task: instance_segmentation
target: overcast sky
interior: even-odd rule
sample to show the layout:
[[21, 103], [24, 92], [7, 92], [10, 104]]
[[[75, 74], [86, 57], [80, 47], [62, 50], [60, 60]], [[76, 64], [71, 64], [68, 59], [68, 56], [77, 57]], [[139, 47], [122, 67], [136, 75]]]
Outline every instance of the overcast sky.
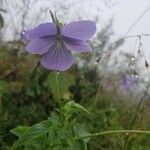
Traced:
[[[114, 25], [115, 32], [117, 35], [124, 34], [128, 29], [135, 21], [143, 12], [149, 5], [150, 7], [150, 0], [119, 0], [119, 2], [112, 10], [113, 15], [114, 13], [115, 27]], [[148, 11], [142, 19], [141, 17], [141, 19], [132, 30], [130, 33], [131, 34], [149, 33], [150, 33], [150, 10], [149, 13]]]
[[[46, 13], [50, 9], [56, 8], [57, 13], [60, 14], [65, 13], [65, 9], [69, 9], [69, 13], [65, 14], [63, 20], [65, 22], [69, 22], [73, 20], [77, 20], [76, 14], [78, 14], [83, 19], [94, 19], [93, 16], [97, 15], [100, 17], [99, 26], [106, 24], [107, 24], [109, 18], [113, 17], [114, 21], [113, 30], [114, 30], [114, 34], [113, 39], [117, 39], [125, 34], [135, 21], [143, 12], [149, 5], [150, 7], [150, 0], [105, 0], [108, 4], [108, 7], [106, 7], [102, 0], [63, 0], [65, 1], [59, 0], [37, 0], [33, 7], [31, 12], [29, 14], [30, 19], [33, 20], [33, 16], [35, 19], [35, 17], [40, 11], [39, 12], [39, 8], [41, 5]], [[11, 14], [11, 16], [6, 16], [8, 21], [8, 23], [7, 24], [11, 26], [13, 21], [10, 19], [13, 19], [17, 29], [20, 26], [19, 21], [19, 14], [20, 16], [22, 10], [25, 9], [24, 4], [19, 0], [6, 0], [3, 2], [7, 2], [6, 8], [7, 6], [8, 8], [9, 14]], [[149, 10], [134, 27], [130, 32], [129, 35], [145, 33], [150, 33], [150, 10]], [[150, 42], [150, 37], [146, 37], [142, 39], [142, 40], [146, 57], [149, 61], [150, 63], [150, 52], [149, 48]], [[121, 49], [124, 50], [128, 51], [132, 51], [134, 47], [135, 43], [135, 39], [128, 39], [130, 40], [126, 40], [126, 42]], [[40, 14], [40, 19], [38, 23], [45, 21], [50, 20], [50, 16], [48, 12], [47, 16]], [[15, 5], [16, 3], [16, 6], [21, 4], [23, 6], [20, 12], [16, 14], [15, 13], [15, 9], [11, 6]], [[68, 7], [63, 9], [63, 12], [59, 11], [60, 10], [58, 6], [58, 5], [63, 5], [63, 7]], [[32, 27], [32, 25], [34, 26], [38, 22], [31, 24], [29, 20], [27, 20], [28, 26]], [[12, 36], [11, 35], [11, 27], [8, 29], [10, 29], [7, 33], [7, 38]], [[110, 1], [114, 4], [109, 3]]]
[[[114, 29], [115, 33], [114, 38], [125, 34], [135, 21], [144, 11], [146, 9], [150, 6], [150, 0], [119, 0], [117, 5], [111, 9], [111, 13], [113, 14], [114, 22]], [[133, 28], [128, 35], [132, 35], [137, 34], [146, 33], [150, 34], [150, 9], [141, 19]], [[146, 37], [142, 39], [142, 41], [146, 57], [149, 61], [150, 63], [150, 37]], [[134, 47], [135, 43], [135, 39], [128, 39], [122, 48], [122, 49], [126, 49], [131, 52]]]

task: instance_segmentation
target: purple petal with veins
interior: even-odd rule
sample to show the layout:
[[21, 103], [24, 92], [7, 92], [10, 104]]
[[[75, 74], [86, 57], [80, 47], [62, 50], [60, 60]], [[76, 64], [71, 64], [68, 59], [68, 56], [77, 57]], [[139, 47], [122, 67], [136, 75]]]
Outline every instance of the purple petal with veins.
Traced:
[[64, 71], [68, 69], [72, 66], [74, 61], [72, 55], [71, 56], [71, 51], [83, 52], [87, 52], [91, 51], [91, 49], [87, 42], [95, 33], [96, 31], [96, 27], [94, 21], [84, 20], [83, 21], [79, 21], [70, 23], [71, 24], [66, 25], [61, 29], [60, 30], [60, 35], [57, 31], [56, 24], [52, 23], [45, 23], [40, 25], [35, 28], [25, 32], [24, 37], [31, 42], [27, 45], [26, 50], [27, 51], [33, 54], [42, 54], [41, 63], [42, 66], [49, 70]]
[[65, 45], [67, 48], [68, 49], [72, 51], [81, 52], [91, 52], [92, 50], [90, 46], [89, 46], [87, 42], [83, 41], [71, 40], [67, 40], [65, 39], [63, 40]]
[[72, 66], [74, 61], [70, 51], [65, 47], [65, 45], [60, 46], [62, 47], [57, 47], [55, 43], [52, 47], [50, 47], [49, 51], [45, 54], [44, 55], [41, 60], [41, 64], [47, 69], [49, 70], [64, 71], [68, 69]]
[[55, 43], [55, 39], [50, 37], [44, 37], [46, 38], [35, 39], [33, 40], [27, 45], [26, 50], [27, 51], [33, 54], [43, 54], [47, 52], [51, 46]]
[[66, 25], [63, 27], [61, 32], [63, 36], [68, 37], [74, 39], [86, 41], [88, 40], [95, 34], [96, 30], [95, 22], [87, 20], [82, 20], [84, 21], [79, 21], [70, 23]]
[[29, 40], [36, 39], [48, 36], [55, 36], [57, 33], [56, 24], [52, 23], [45, 23], [41, 24], [33, 29], [26, 31], [24, 35], [26, 38], [27, 39]]

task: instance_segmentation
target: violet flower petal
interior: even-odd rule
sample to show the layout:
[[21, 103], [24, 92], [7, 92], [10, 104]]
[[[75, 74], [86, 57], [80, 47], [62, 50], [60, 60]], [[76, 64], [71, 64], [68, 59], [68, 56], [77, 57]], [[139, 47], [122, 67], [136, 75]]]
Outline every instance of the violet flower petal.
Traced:
[[43, 56], [41, 60], [41, 65], [47, 69], [49, 70], [64, 71], [68, 69], [72, 66], [74, 61], [70, 51], [66, 49], [68, 48], [65, 47], [65, 45], [60, 46], [62, 47], [57, 47], [55, 43], [54, 45], [50, 47], [49, 51], [45, 54]]
[[30, 40], [39, 38], [47, 36], [53, 36], [57, 34], [57, 31], [56, 24], [52, 23], [44, 23], [39, 25], [33, 29], [29, 30], [24, 33], [24, 35], [26, 38], [26, 39]]
[[136, 81], [138, 80], [134, 77], [128, 75], [124, 77], [123, 82], [123, 86], [126, 91], [129, 91], [132, 87], [135, 82]]
[[46, 53], [49, 49], [55, 42], [55, 40], [49, 37], [46, 38], [36, 39], [33, 40], [27, 45], [26, 50], [27, 51], [33, 54], [42, 54]]
[[88, 20], [84, 20], [82, 21], [78, 21], [70, 23], [66, 25], [62, 28], [61, 34], [64, 36], [69, 37], [71, 38], [85, 41], [88, 40], [95, 34], [96, 30], [95, 22]]
[[89, 46], [87, 42], [83, 41], [71, 40], [63, 40], [65, 45], [68, 50], [79, 52], [91, 52], [92, 50], [90, 46]]

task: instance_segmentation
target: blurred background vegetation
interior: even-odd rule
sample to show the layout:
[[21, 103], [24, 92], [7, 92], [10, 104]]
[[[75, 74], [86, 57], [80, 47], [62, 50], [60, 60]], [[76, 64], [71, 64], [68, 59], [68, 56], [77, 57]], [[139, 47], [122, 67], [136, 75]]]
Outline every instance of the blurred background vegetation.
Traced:
[[[150, 84], [149, 75], [143, 76], [140, 70], [144, 69], [140, 64], [140, 56], [133, 61], [131, 69], [129, 66], [132, 60], [132, 53], [118, 52], [119, 47], [122, 46], [125, 41], [121, 39], [117, 40], [116, 44], [112, 46], [111, 41], [111, 37], [113, 34], [112, 24], [113, 26], [113, 20], [109, 20], [99, 31], [91, 43], [93, 49], [93, 53], [86, 55], [81, 54], [75, 56], [77, 63], [68, 71], [60, 74], [60, 89], [62, 101], [67, 101], [71, 99], [80, 104], [92, 113], [92, 117], [90, 127], [90, 131], [95, 132], [119, 129], [131, 129], [150, 130], [150, 117], [149, 113], [150, 103], [150, 93], [149, 88]], [[48, 9], [54, 9], [62, 20], [71, 17], [67, 15], [71, 11], [67, 2], [63, 4], [61, 1], [56, 2], [52, 2], [53, 6], [46, 8], [39, 8], [38, 13], [37, 14], [33, 13], [34, 5], [36, 5], [35, 1], [31, 0], [16, 2], [12, 1], [9, 3], [1, 0], [0, 17], [0, 99], [0, 149], [3, 149], [5, 145], [10, 146], [18, 138], [9, 131], [19, 125], [32, 125], [46, 119], [51, 116], [51, 113], [56, 107], [55, 99], [57, 98], [54, 76], [53, 72], [44, 70], [39, 64], [39, 56], [31, 56], [24, 51], [25, 46], [20, 39], [20, 33], [29, 27], [33, 19], [32, 25], [38, 23], [47, 16]], [[113, 135], [111, 136], [94, 138], [89, 142], [88, 147], [94, 150], [120, 150], [124, 144], [126, 139], [129, 138], [128, 150], [150, 150], [150, 141], [148, 136], [142, 135], [135, 135], [131, 136], [127, 135]], [[128, 79], [128, 75], [134, 75], [135, 68], [137, 72], [136, 78], [133, 82]], [[74, 18], [88, 18], [87, 13], [83, 13], [86, 17], [82, 16], [79, 12]], [[92, 19], [92, 18], [98, 22], [101, 17], [92, 15], [88, 17]], [[106, 1], [102, 1], [107, 8], [110, 5], [114, 4]], [[18, 17], [12, 17], [12, 13], [17, 13], [22, 10]], [[135, 120], [134, 118], [138, 105], [140, 106]], [[7, 18], [12, 18], [9, 20], [13, 23], [10, 25]], [[44, 2], [39, 0], [40, 5]]]

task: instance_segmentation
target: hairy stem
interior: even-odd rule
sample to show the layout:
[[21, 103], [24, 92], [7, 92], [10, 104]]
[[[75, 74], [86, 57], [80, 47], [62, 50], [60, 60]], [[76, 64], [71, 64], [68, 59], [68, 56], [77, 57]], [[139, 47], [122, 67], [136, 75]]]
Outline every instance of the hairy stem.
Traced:
[[56, 81], [56, 84], [57, 96], [58, 103], [61, 117], [62, 121], [63, 119], [63, 115], [61, 101], [60, 93], [59, 84], [59, 73], [56, 72], [56, 77], [55, 75], [56, 79], [55, 77]]
[[87, 146], [87, 142], [85, 140], [84, 142], [84, 150], [88, 150]]
[[149, 134], [150, 136], [150, 131], [138, 130], [114, 130], [112, 131], [106, 131], [90, 134], [88, 135], [75, 138], [74, 140], [79, 140], [92, 137], [101, 136], [112, 134], [130, 134], [128, 133], [133, 134]]
[[60, 74], [56, 73], [56, 88], [57, 92], [58, 102], [60, 105], [60, 97], [59, 84], [59, 80], [58, 82], [59, 78], [58, 80], [59, 76], [59, 75]]

